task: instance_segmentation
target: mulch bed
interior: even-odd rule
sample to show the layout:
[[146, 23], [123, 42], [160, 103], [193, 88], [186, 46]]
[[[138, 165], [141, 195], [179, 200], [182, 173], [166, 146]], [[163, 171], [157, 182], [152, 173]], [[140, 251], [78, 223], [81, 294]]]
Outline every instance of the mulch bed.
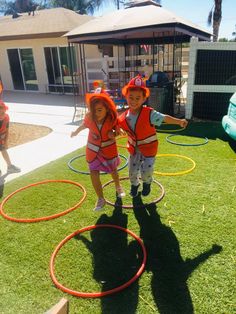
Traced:
[[20, 123], [10, 122], [9, 133], [8, 148], [12, 147], [26, 143], [37, 139], [45, 136], [52, 132], [52, 129], [48, 128], [49, 127]]

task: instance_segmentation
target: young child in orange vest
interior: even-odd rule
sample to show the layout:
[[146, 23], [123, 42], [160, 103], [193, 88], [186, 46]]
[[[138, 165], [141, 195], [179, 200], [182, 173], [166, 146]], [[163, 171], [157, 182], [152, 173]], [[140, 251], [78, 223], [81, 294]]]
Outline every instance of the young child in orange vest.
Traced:
[[[8, 153], [7, 150], [8, 146], [9, 126], [9, 116], [6, 112], [8, 108], [2, 100], [0, 100], [0, 150], [4, 159], [7, 164], [7, 173], [21, 172], [21, 169], [12, 164]], [[1, 169], [0, 171], [0, 176], [1, 174]]]
[[89, 110], [81, 126], [78, 127], [75, 131], [71, 133], [71, 137], [78, 135], [78, 133], [88, 127], [89, 131], [88, 140], [86, 148], [86, 159], [88, 163], [90, 171], [90, 175], [93, 186], [98, 198], [97, 202], [94, 209], [96, 211], [101, 209], [104, 207], [105, 203], [102, 186], [100, 179], [100, 171], [110, 173], [114, 181], [116, 190], [117, 197], [123, 197], [125, 194], [120, 184], [117, 168], [120, 163], [120, 159], [118, 155], [117, 147], [115, 139], [116, 131], [118, 127], [117, 122], [117, 113], [115, 105], [111, 98], [100, 88], [96, 88], [95, 93], [91, 93], [86, 94], [86, 103]]
[[139, 178], [141, 173], [141, 177], [143, 184], [142, 191], [142, 195], [145, 196], [149, 195], [151, 188], [153, 169], [156, 153], [157, 155], [158, 144], [155, 126], [160, 126], [162, 122], [169, 124], [176, 124], [182, 127], [186, 127], [188, 123], [186, 119], [178, 119], [168, 115], [166, 115], [156, 111], [153, 108], [142, 106], [151, 93], [140, 76], [135, 76], [122, 90], [122, 92], [125, 97], [129, 107], [119, 118], [119, 125], [128, 135], [128, 140], [127, 147], [130, 154], [129, 161], [129, 175], [131, 186], [130, 195], [135, 198], [138, 194], [138, 191], [140, 184]]

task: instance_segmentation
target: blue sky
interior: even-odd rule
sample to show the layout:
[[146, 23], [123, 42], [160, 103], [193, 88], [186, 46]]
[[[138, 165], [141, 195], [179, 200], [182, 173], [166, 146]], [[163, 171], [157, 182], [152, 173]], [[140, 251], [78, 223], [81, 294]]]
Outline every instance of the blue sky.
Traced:
[[[179, 16], [189, 20], [194, 23], [204, 28], [211, 33], [212, 28], [207, 26], [207, 20], [208, 14], [214, 4], [214, 0], [162, 0], [161, 3], [164, 8], [174, 13]], [[220, 28], [219, 38], [225, 37], [229, 39], [233, 39], [232, 32], [236, 31], [235, 27], [236, 23], [236, 0], [222, 0], [222, 19], [221, 23]], [[96, 12], [95, 15], [98, 16], [116, 10], [116, 6], [111, 4]]]

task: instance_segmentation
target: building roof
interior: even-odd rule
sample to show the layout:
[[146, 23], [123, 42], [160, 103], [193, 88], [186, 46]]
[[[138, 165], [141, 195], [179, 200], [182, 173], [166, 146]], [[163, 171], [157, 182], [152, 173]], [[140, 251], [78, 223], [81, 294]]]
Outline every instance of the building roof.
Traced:
[[82, 15], [78, 14], [74, 11], [63, 8], [51, 8], [53, 9], [39, 10], [34, 12], [34, 15], [28, 15], [28, 13], [20, 13], [18, 18], [12, 18], [12, 15], [4, 16], [0, 17], [0, 40], [30, 39], [50, 37], [59, 37], [74, 28], [94, 18], [87, 15]]
[[201, 40], [210, 40], [211, 35], [208, 31], [189, 21], [180, 17], [158, 5], [146, 2], [142, 5], [140, 2], [138, 6], [134, 6], [129, 8], [116, 11], [106, 14], [77, 27], [66, 34], [70, 42], [97, 44], [106, 43], [116, 44], [135, 43], [141, 42], [142, 43], [165, 42], [172, 42], [174, 37], [176, 42], [188, 42], [192, 36], [196, 36]]

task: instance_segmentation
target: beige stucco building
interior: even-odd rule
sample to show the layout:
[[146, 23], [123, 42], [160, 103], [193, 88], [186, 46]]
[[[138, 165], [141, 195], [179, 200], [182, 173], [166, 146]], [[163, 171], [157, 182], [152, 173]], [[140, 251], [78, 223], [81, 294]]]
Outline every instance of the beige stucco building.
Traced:
[[[84, 15], [80, 15], [73, 11], [62, 8], [56, 8], [52, 9], [35, 11], [34, 15], [26, 13], [21, 14], [16, 18], [9, 16], [0, 17], [0, 77], [4, 85], [4, 89], [10, 91], [17, 90], [46, 93], [48, 92], [69, 93], [73, 92], [73, 88], [77, 88], [79, 83], [80, 63], [79, 52], [75, 50], [79, 47], [73, 47], [68, 45], [67, 37], [63, 37], [64, 34], [77, 26], [87, 22], [94, 17]], [[97, 46], [88, 45], [84, 47], [86, 56], [91, 57], [101, 57]]]

